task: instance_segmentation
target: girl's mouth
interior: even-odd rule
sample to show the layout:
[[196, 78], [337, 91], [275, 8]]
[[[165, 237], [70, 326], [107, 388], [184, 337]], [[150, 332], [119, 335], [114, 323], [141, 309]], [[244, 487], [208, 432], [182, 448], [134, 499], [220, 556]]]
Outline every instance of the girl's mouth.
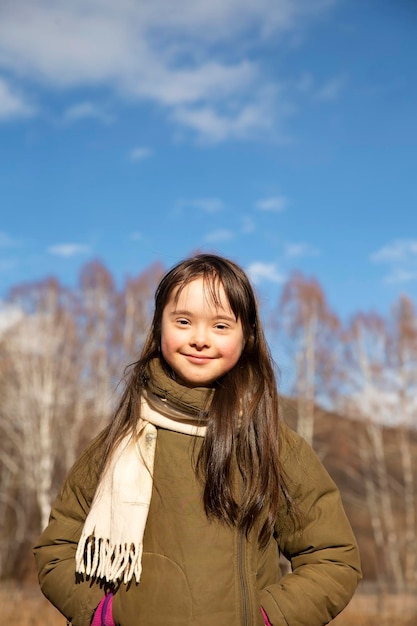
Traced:
[[185, 357], [192, 362], [199, 363], [204, 363], [212, 361], [214, 357], [210, 357], [196, 354], [186, 354]]

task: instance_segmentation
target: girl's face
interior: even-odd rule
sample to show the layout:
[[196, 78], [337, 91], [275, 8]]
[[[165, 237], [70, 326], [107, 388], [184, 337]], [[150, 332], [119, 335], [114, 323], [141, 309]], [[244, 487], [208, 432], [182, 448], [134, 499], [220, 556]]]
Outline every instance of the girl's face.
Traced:
[[161, 331], [161, 350], [164, 358], [185, 385], [191, 386], [207, 386], [224, 375], [235, 366], [243, 350], [245, 341], [241, 321], [236, 319], [231, 309], [222, 285], [219, 285], [218, 294], [220, 301], [216, 306], [205, 288], [203, 279], [199, 277], [185, 286], [178, 298], [176, 298], [177, 289], [173, 291], [163, 311]]

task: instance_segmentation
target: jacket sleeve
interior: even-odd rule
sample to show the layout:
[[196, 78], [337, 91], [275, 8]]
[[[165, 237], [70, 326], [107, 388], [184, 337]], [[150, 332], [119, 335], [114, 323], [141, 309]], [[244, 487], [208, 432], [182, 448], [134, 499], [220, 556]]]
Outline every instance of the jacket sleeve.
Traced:
[[278, 582], [261, 591], [261, 603], [273, 626], [323, 626], [331, 621], [346, 605], [352, 597], [361, 577], [359, 553], [355, 538], [341, 501], [339, 490], [311, 448], [301, 437], [290, 431], [287, 437], [287, 450], [284, 456], [284, 469], [287, 479], [287, 489], [299, 508], [300, 522], [296, 531], [284, 516], [277, 524], [276, 530], [280, 550], [291, 563], [292, 571]]
[[49, 523], [34, 547], [35, 558], [41, 590], [51, 603], [75, 626], [89, 626], [95, 609], [104, 595], [104, 590], [98, 582], [76, 576], [75, 567], [75, 554], [85, 519], [88, 513], [98, 480], [99, 451], [96, 440], [86, 451], [71, 470], [52, 508]]

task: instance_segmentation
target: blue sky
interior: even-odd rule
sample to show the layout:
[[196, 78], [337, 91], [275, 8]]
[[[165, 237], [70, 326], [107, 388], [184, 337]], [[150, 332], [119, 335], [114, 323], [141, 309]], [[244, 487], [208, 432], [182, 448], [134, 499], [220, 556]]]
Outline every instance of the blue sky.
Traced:
[[249, 272], [264, 299], [273, 305], [287, 276], [295, 269], [319, 279], [334, 310], [341, 316], [372, 309], [385, 313], [401, 292], [417, 300], [417, 6], [410, 0], [34, 0], [2, 1], [0, 10], [0, 295], [13, 285], [55, 274], [65, 283], [75, 285], [80, 267], [90, 259], [100, 258], [120, 281], [160, 259], [167, 267], [196, 250], [213, 251], [234, 258]]

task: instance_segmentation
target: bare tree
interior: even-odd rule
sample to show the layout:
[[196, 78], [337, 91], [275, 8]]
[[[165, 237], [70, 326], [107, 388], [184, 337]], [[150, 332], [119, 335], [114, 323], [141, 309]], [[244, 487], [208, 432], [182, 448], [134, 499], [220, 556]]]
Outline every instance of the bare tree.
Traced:
[[[279, 305], [279, 317], [281, 324], [281, 328], [286, 338], [285, 343], [289, 344], [296, 366], [296, 379], [294, 385], [294, 392], [297, 398], [298, 406], [298, 418], [297, 429], [311, 445], [314, 437], [314, 407], [317, 397], [317, 389], [323, 391], [327, 389], [333, 376], [337, 361], [335, 353], [337, 346], [336, 340], [340, 325], [338, 318], [331, 310], [328, 304], [323, 290], [317, 280], [295, 273], [290, 278], [284, 286]], [[321, 384], [316, 385], [319, 379]]]
[[[398, 588], [415, 584], [416, 542], [415, 514], [416, 504], [412, 458], [409, 436], [412, 416], [415, 421], [416, 357], [416, 318], [410, 301], [401, 299], [395, 308], [395, 315], [387, 320], [375, 314], [358, 314], [352, 319], [345, 336], [345, 359], [347, 367], [337, 404], [338, 409], [346, 414], [361, 418], [365, 424], [367, 437], [360, 442], [367, 499], [375, 541], [384, 574], [383, 582], [393, 582]], [[401, 484], [390, 472], [386, 437], [387, 429], [396, 426], [400, 435], [399, 448], [401, 453], [402, 473]], [[402, 524], [403, 518], [405, 526], [405, 533]]]
[[15, 294], [29, 311], [16, 325], [3, 335], [2, 347], [3, 367], [1, 372], [4, 382], [1, 386], [2, 398], [2, 422], [13, 450], [13, 455], [22, 471], [28, 487], [35, 495], [39, 509], [42, 526], [47, 523], [51, 503], [54, 473], [57, 459], [63, 454], [59, 447], [66, 424], [69, 408], [72, 404], [78, 376], [74, 357], [75, 347], [74, 321], [62, 305], [60, 294], [61, 288], [57, 281], [48, 280], [33, 286], [32, 290], [26, 288]]
[[57, 485], [80, 451], [80, 446], [96, 434], [110, 414], [112, 407], [111, 397], [126, 365], [137, 355], [149, 324], [154, 290], [162, 270], [160, 264], [153, 265], [136, 278], [129, 279], [118, 293], [110, 273], [100, 262], [92, 262], [82, 268], [79, 289], [67, 290], [54, 278], [15, 287], [10, 294], [10, 301], [19, 313], [8, 326], [4, 324], [0, 339], [0, 482], [2, 489], [0, 503], [0, 518], [12, 514], [22, 519], [21, 511], [25, 512], [28, 523], [39, 516], [41, 527], [46, 524]]
[[143, 344], [153, 314], [155, 289], [163, 273], [163, 266], [159, 263], [154, 263], [136, 277], [128, 277], [125, 282], [124, 289], [118, 294], [116, 322], [113, 329], [113, 345], [120, 350], [118, 358], [120, 363], [128, 364], [136, 358]]
[[80, 274], [79, 289], [79, 305], [78, 330], [80, 334], [82, 345], [83, 377], [89, 387], [85, 390], [89, 396], [89, 409], [92, 417], [101, 424], [108, 417], [111, 397], [114, 386], [116, 374], [111, 350], [111, 330], [114, 322], [116, 298], [116, 290], [113, 277], [105, 266], [100, 261], [92, 261], [83, 267]]
[[417, 570], [416, 503], [415, 476], [414, 478], [412, 451], [410, 443], [410, 432], [417, 427], [417, 317], [413, 303], [407, 296], [402, 295], [393, 310], [390, 340], [389, 359], [392, 371], [392, 383], [398, 399], [398, 406], [401, 417], [401, 422], [399, 432], [399, 448], [401, 458], [404, 488], [405, 532], [404, 536], [405, 546], [404, 575], [406, 586], [414, 586], [417, 582]]

